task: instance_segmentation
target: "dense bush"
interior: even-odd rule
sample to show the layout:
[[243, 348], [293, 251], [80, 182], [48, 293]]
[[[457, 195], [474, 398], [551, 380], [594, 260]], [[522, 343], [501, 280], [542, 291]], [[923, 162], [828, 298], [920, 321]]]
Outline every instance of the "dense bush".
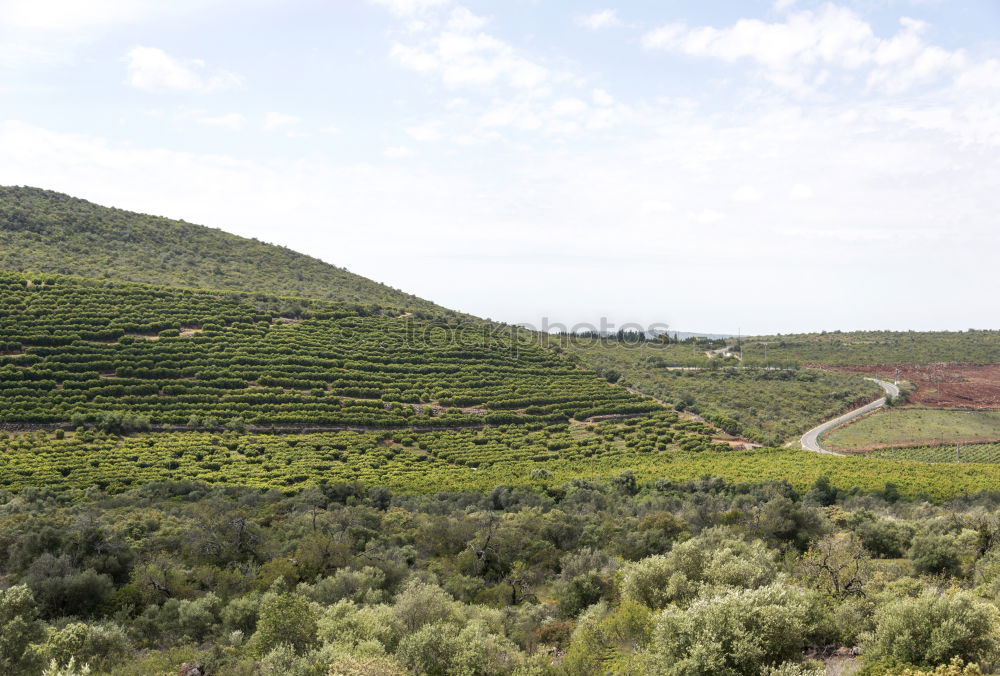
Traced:
[[951, 594], [924, 593], [915, 598], [904, 597], [887, 603], [876, 612], [875, 629], [866, 644], [866, 654], [872, 661], [883, 659], [916, 666], [932, 666], [946, 663], [954, 657], [973, 662], [995, 657], [998, 644], [996, 608], [963, 591]]
[[[820, 489], [800, 494], [784, 484], [732, 484], [709, 478], [682, 483], [613, 476], [613, 480], [550, 483], [536, 491], [506, 486], [485, 493], [391, 494], [384, 487], [332, 482], [288, 493], [192, 482], [146, 483], [111, 496], [94, 489], [60, 494], [37, 488], [0, 494], [0, 576], [10, 587], [0, 592], [0, 660], [11, 673], [37, 673], [47, 663], [55, 673], [73, 673], [88, 664], [93, 673], [171, 673], [185, 661], [222, 676], [255, 673], [328, 674], [333, 664], [344, 673], [535, 674], [675, 673], [815, 675], [804, 655], [836, 646], [863, 648], [867, 673], [937, 667], [957, 657], [989, 667], [997, 655], [995, 587], [1000, 527], [995, 494], [940, 507], [839, 490], [831, 505]], [[879, 564], [846, 526], [890, 521], [912, 532], [915, 556], [926, 545], [957, 544], [961, 565], [912, 578], [918, 559]], [[660, 532], [658, 552], [632, 561], [636, 533]], [[61, 596], [53, 593], [78, 576], [91, 582]]]
[[671, 607], [661, 612], [657, 619], [651, 650], [660, 663], [664, 674], [736, 674], [755, 675], [789, 661], [799, 661], [811, 630], [812, 600], [808, 592], [782, 584], [758, 588], [713, 592], [700, 597], [686, 609]]

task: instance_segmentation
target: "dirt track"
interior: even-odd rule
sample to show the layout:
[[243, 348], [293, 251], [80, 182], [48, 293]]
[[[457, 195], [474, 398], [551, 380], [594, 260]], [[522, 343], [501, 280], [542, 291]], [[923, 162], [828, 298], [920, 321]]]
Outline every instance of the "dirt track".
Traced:
[[900, 380], [907, 380], [915, 383], [916, 389], [910, 396], [910, 403], [928, 407], [953, 408], [1000, 409], [1000, 364], [933, 363], [924, 365], [898, 364], [851, 366], [814, 366], [820, 368], [845, 373], [860, 373], [893, 380], [898, 368]]

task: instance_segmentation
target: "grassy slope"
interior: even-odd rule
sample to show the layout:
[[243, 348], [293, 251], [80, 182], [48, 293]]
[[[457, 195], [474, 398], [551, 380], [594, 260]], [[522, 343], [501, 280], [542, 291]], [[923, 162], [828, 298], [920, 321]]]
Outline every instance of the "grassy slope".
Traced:
[[51, 191], [25, 187], [0, 187], [0, 270], [34, 273], [53, 273], [158, 284], [167, 286], [265, 292], [271, 294], [379, 305], [438, 313], [445, 311], [440, 306], [289, 249], [243, 238], [215, 229], [174, 220], [109, 208]]
[[994, 440], [1000, 438], [1000, 411], [975, 411], [920, 408], [884, 409], [827, 433], [823, 441], [828, 447], [844, 450], [858, 450], [872, 445], [920, 442], [931, 444], [956, 439], [973, 439]]

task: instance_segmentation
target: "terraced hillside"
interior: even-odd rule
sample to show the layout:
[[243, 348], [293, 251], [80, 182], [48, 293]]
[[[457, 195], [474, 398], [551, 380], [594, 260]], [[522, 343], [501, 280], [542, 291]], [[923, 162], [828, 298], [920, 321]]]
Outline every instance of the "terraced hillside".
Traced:
[[97, 424], [143, 428], [153, 425], [219, 426], [278, 425], [444, 426], [559, 421], [605, 415], [649, 412], [661, 406], [608, 384], [593, 373], [583, 371], [503, 327], [421, 319], [382, 310], [327, 302], [219, 292], [175, 290], [127, 283], [105, 284], [65, 277], [30, 279], [7, 273], [0, 282], [0, 422]]
[[271, 294], [403, 308], [413, 311], [447, 313], [443, 307], [292, 250], [186, 222], [105, 207], [59, 193], [35, 188], [0, 186], [0, 270], [30, 273], [50, 273], [182, 287], [264, 292]]

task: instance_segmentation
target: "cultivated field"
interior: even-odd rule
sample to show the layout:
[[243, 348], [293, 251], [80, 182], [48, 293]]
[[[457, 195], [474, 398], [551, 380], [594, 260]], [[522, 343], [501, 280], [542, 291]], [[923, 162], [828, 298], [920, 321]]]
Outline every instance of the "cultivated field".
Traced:
[[947, 409], [915, 408], [887, 408], [833, 430], [823, 438], [824, 445], [833, 450], [856, 452], [872, 450], [882, 447], [904, 445], [934, 445], [946, 442], [959, 441], [967, 442], [1000, 440], [1000, 411], [971, 411]]
[[277, 494], [293, 495], [309, 489], [344, 484], [386, 487], [397, 493], [432, 494], [444, 491], [489, 491], [499, 486], [554, 490], [573, 483], [608, 480], [626, 474], [638, 482], [665, 486], [712, 476], [748, 486], [768, 481], [781, 482], [805, 493], [822, 477], [841, 491], [879, 492], [891, 483], [901, 496], [938, 502], [995, 489], [1000, 483], [1000, 467], [994, 464], [950, 465], [877, 458], [864, 455], [845, 457], [822, 456], [795, 449], [720, 450], [695, 424], [662, 416], [603, 422], [589, 427], [557, 425], [534, 430], [521, 426], [428, 432], [359, 433], [349, 432], [293, 435], [241, 435], [192, 432], [145, 434], [123, 437], [87, 432], [60, 440], [36, 432], [0, 442], [0, 492], [42, 489], [72, 497], [97, 488], [109, 495], [160, 482], [197, 482], [210, 486], [248, 486]]
[[871, 457], [894, 460], [909, 460], [925, 462], [934, 462], [953, 463], [960, 462], [983, 463], [1000, 463], [1000, 443], [985, 444], [949, 444], [932, 446], [899, 447], [876, 450], [870, 453]]

